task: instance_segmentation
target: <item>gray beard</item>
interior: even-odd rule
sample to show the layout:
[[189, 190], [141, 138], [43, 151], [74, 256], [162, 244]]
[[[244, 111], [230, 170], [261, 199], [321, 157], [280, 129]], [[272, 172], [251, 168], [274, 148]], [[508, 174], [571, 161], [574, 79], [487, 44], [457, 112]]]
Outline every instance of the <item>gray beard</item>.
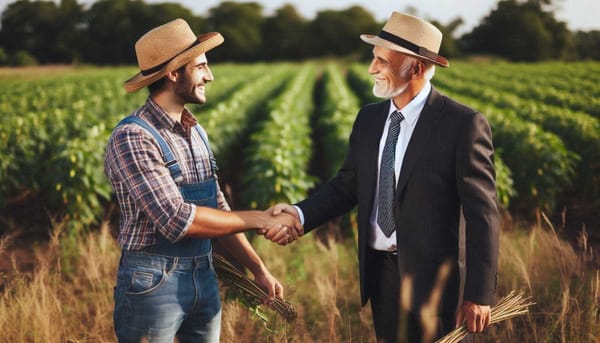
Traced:
[[377, 98], [390, 99], [396, 97], [404, 92], [408, 86], [408, 82], [406, 84], [400, 87], [386, 93], [381, 93], [377, 91], [377, 85], [373, 85], [373, 92], [374, 96], [379, 97]]

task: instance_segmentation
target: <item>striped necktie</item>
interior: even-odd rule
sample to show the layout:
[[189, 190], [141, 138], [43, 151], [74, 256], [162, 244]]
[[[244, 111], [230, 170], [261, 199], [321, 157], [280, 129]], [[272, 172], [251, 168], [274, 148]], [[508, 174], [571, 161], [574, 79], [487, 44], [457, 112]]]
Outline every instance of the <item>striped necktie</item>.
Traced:
[[396, 182], [395, 181], [395, 155], [396, 145], [400, 129], [400, 122], [406, 118], [398, 111], [394, 111], [391, 115], [389, 128], [381, 158], [380, 172], [379, 177], [378, 200], [378, 209], [377, 222], [384, 234], [388, 237], [395, 231], [395, 227], [393, 211], [393, 206]]

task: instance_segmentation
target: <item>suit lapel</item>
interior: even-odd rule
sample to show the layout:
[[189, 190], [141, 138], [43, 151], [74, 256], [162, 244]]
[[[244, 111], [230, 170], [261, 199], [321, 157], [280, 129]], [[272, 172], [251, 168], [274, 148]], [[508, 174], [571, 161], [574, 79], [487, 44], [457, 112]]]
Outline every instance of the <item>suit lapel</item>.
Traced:
[[375, 189], [377, 180], [379, 145], [389, 110], [391, 100], [380, 102], [379, 106], [375, 107], [368, 117], [369, 118], [368, 129], [365, 135], [365, 141], [362, 143], [365, 144], [365, 152], [366, 156], [357, 158], [357, 161], [362, 160], [366, 163], [362, 166], [366, 168], [366, 180], [370, 183], [368, 186], [368, 196], [370, 207], [367, 213], [371, 213], [372, 209], [372, 199], [374, 199]]
[[424, 150], [428, 142], [434, 126], [440, 114], [441, 102], [440, 94], [433, 88], [419, 117], [418, 121], [411, 137], [406, 151], [404, 157], [397, 185], [396, 196], [398, 196], [404, 188], [413, 169], [420, 156], [422, 156]]

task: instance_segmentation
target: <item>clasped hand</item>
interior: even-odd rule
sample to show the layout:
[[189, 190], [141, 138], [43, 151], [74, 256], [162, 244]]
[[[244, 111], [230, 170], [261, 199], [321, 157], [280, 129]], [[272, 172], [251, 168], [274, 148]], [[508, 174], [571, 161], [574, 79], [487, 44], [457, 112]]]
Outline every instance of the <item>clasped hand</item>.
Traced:
[[280, 203], [264, 211], [269, 215], [269, 219], [262, 229], [257, 232], [273, 242], [284, 246], [298, 239], [304, 233], [304, 229], [300, 221], [296, 209], [291, 205]]

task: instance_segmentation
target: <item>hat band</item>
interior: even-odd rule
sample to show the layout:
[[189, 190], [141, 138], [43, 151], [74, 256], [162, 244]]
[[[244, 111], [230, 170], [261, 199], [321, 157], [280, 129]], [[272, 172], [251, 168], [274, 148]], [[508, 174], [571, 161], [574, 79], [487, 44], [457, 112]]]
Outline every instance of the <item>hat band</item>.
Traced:
[[407, 49], [417, 54], [428, 58], [433, 60], [438, 61], [440, 56], [436, 53], [424, 47], [419, 46], [409, 41], [383, 30], [379, 33], [379, 37], [389, 41]]
[[195, 42], [188, 47], [171, 58], [160, 64], [154, 67], [148, 69], [142, 70], [141, 69], [141, 73], [144, 77], [145, 76], [152, 74], [160, 70], [175, 58], [180, 55], [192, 48], [200, 43], [201, 42], [197, 39]]

